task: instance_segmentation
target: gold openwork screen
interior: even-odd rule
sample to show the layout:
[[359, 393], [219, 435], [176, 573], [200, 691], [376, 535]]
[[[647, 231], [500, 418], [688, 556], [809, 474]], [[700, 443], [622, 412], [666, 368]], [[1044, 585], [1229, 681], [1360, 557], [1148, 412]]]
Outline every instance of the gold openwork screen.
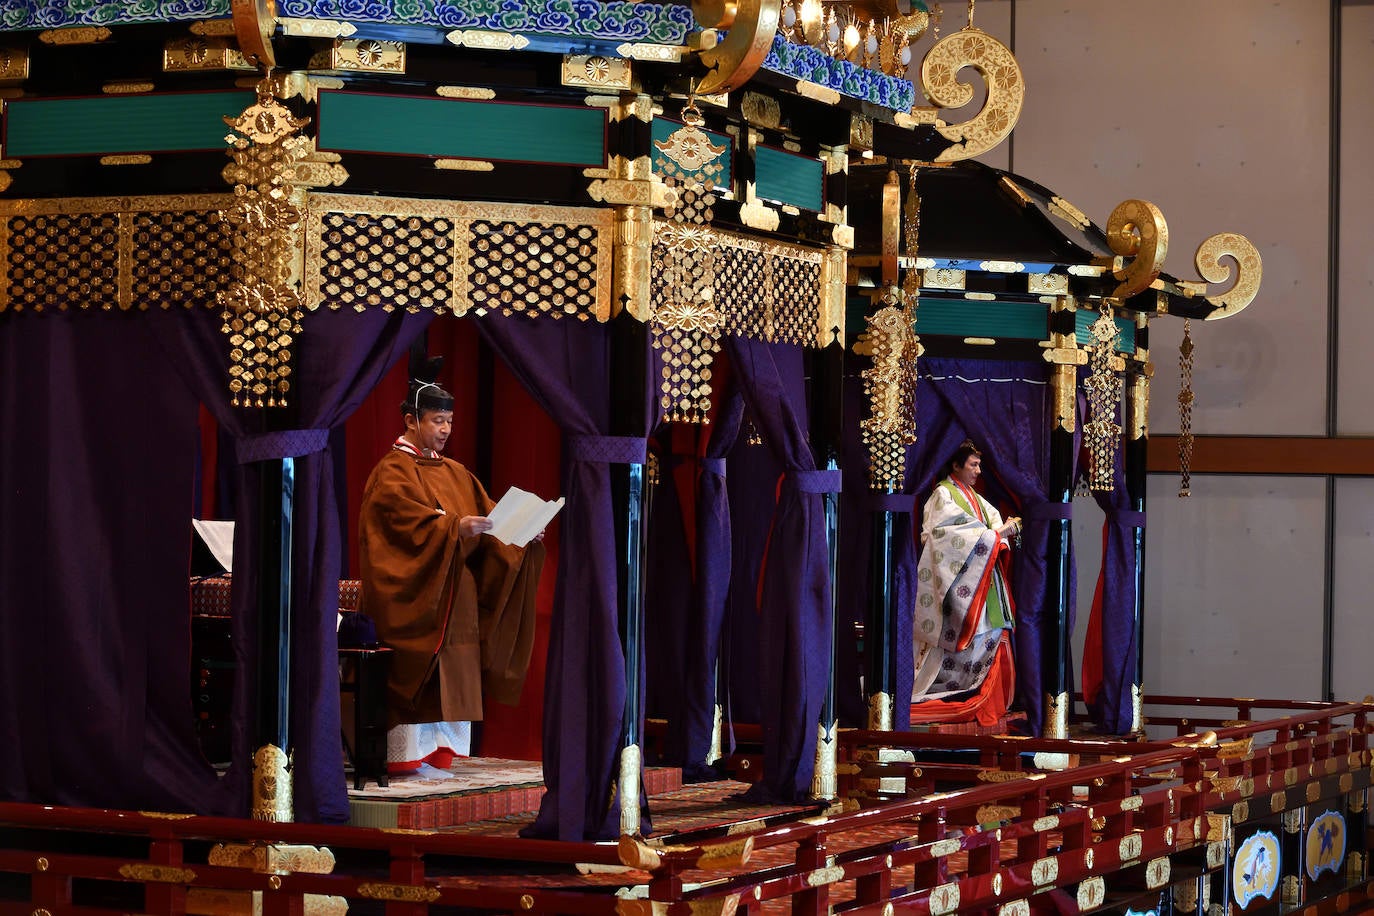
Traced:
[[770, 342], [814, 346], [820, 321], [822, 251], [722, 234], [717, 259], [716, 303], [723, 317], [723, 333]]
[[474, 203], [313, 193], [307, 202], [305, 288], [306, 308], [399, 309], [414, 313], [427, 308], [462, 316], [468, 312], [606, 320], [610, 317], [613, 211], [606, 209]]
[[105, 310], [180, 306], [212, 306], [230, 265], [230, 242], [220, 213], [230, 200], [225, 194], [195, 197], [78, 198], [0, 202], [0, 310], [94, 308]]

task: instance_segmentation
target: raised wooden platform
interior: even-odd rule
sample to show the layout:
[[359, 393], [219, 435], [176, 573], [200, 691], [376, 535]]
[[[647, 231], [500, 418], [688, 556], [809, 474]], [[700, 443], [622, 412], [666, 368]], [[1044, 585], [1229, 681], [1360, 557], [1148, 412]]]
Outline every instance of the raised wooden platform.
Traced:
[[[385, 789], [371, 782], [362, 789], [349, 788], [350, 826], [361, 827], [415, 829], [439, 829], [536, 812], [545, 790], [540, 762], [491, 758], [458, 758], [447, 771], [426, 767], [417, 775], [392, 777]], [[648, 768], [645, 772], [645, 787], [649, 795], [659, 795], [682, 787], [681, 771], [673, 768]]]

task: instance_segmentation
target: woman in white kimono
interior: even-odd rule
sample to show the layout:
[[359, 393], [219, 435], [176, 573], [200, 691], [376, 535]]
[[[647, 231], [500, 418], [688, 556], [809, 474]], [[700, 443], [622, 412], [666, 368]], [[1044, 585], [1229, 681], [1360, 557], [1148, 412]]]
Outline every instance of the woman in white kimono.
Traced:
[[[1009, 633], [1014, 625], [1014, 606], [1008, 583], [1011, 539], [1021, 532], [1020, 518], [1002, 519], [998, 511], [973, 488], [981, 471], [981, 454], [970, 440], [963, 442], [949, 463], [949, 474], [936, 487], [924, 506], [914, 627], [915, 677], [913, 692], [913, 721], [950, 721], [974, 717], [984, 724], [994, 724], [1008, 705], [1013, 685]], [[923, 712], [915, 708], [928, 701], [939, 701]]]

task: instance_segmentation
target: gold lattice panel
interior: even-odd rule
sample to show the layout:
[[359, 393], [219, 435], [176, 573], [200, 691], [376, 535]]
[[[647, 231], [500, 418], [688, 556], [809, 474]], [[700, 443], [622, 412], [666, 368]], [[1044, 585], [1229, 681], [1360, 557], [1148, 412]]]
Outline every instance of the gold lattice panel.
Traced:
[[89, 308], [120, 309], [200, 305], [213, 305], [218, 282], [228, 269], [228, 245], [218, 213], [232, 199], [227, 195], [193, 196], [20, 200], [0, 202], [0, 310]]
[[453, 234], [454, 220], [442, 217], [398, 216], [330, 212], [322, 215], [320, 256], [321, 294], [331, 306], [362, 310], [373, 306], [417, 312], [422, 309], [450, 309], [454, 274]]
[[180, 211], [140, 212], [132, 214], [132, 300], [142, 305], [208, 305], [213, 303], [221, 285], [228, 279], [230, 241], [221, 211]]
[[474, 220], [469, 227], [470, 298], [476, 310], [535, 315], [545, 313], [586, 319], [597, 316], [597, 252], [600, 230], [592, 225], [570, 225], [511, 220]]
[[475, 203], [314, 193], [307, 198], [305, 288], [306, 308], [435, 310], [461, 315], [469, 311], [607, 320], [610, 314], [613, 211], [609, 209]]
[[821, 268], [824, 254], [820, 250], [717, 233], [719, 244], [715, 301], [722, 316], [724, 333], [775, 343], [788, 343], [810, 346], [816, 343], [821, 304]]

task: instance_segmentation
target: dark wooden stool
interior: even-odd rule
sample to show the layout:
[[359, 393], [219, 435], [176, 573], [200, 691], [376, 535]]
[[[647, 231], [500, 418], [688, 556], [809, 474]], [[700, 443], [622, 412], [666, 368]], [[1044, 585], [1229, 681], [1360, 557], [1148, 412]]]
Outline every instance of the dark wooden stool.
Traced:
[[340, 661], [340, 690], [354, 695], [354, 729], [352, 747], [347, 748], [355, 771], [354, 788], [361, 791], [369, 777], [382, 787], [388, 787], [386, 757], [387, 735], [386, 682], [392, 649], [384, 647], [369, 648], [340, 648], [338, 652]]

